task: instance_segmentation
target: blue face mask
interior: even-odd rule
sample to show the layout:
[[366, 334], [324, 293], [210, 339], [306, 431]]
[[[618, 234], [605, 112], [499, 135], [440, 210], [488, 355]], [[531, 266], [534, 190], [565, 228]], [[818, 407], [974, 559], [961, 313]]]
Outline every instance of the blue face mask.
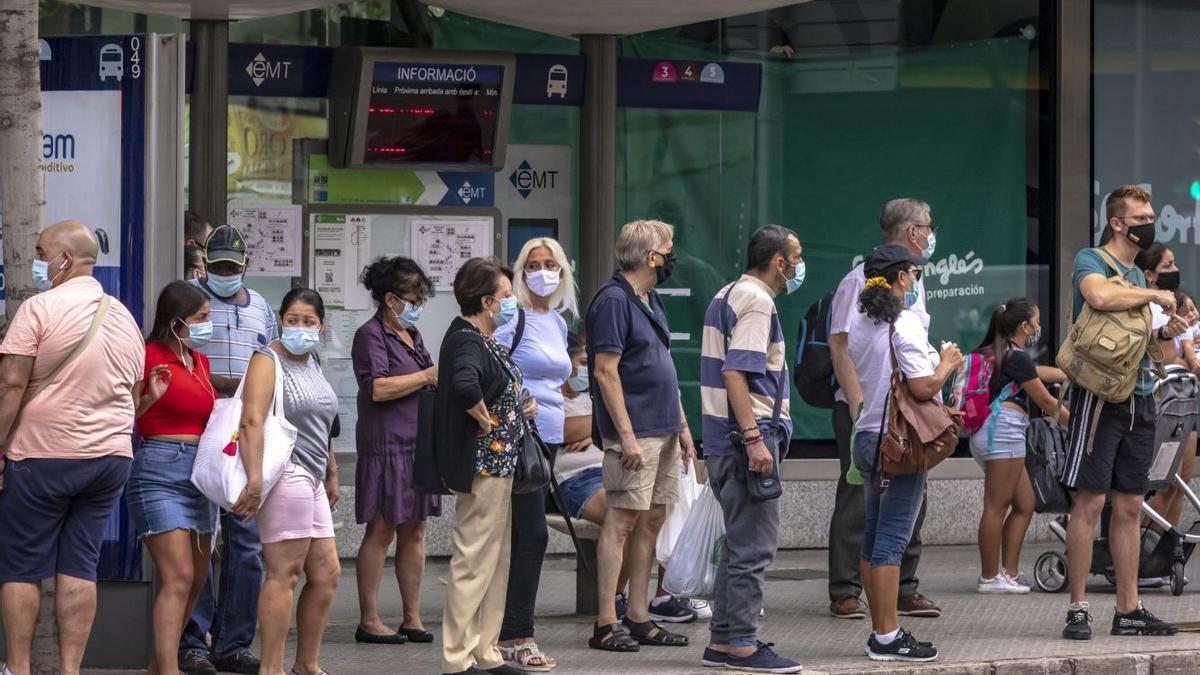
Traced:
[[579, 366], [575, 375], [567, 380], [567, 385], [570, 390], [577, 393], [583, 393], [588, 391], [590, 384], [587, 366]]
[[236, 295], [241, 289], [243, 285], [243, 275], [225, 276], [209, 273], [206, 282], [209, 288], [217, 297], [224, 298], [230, 298]]
[[320, 343], [320, 331], [316, 328], [294, 327], [283, 327], [281, 341], [286, 350], [294, 355], [299, 356], [307, 354], [315, 348]]
[[502, 326], [510, 322], [517, 315], [518, 303], [515, 296], [511, 296], [500, 301], [501, 308], [499, 313], [493, 316], [493, 318], [497, 326]]
[[914, 290], [915, 291], [906, 292], [904, 296], [904, 302], [906, 308], [910, 308], [914, 306], [917, 302], [919, 297], [918, 293]]
[[416, 307], [406, 301], [402, 300], [405, 309], [399, 313], [394, 313], [393, 316], [400, 325], [405, 328], [412, 328], [418, 323], [423, 311], [423, 307]]
[[183, 341], [190, 349], [201, 349], [209, 343], [211, 339], [213, 331], [213, 323], [209, 321], [192, 324], [188, 324], [188, 337]]
[[[53, 285], [53, 281], [50, 277], [49, 272], [49, 261], [44, 261], [35, 259], [31, 265], [32, 276], [39, 291], [46, 291], [51, 289]], [[61, 267], [57, 270], [60, 272], [66, 267], [66, 260]]]
[[936, 249], [936, 234], [931, 231], [928, 236], [927, 245], [923, 252], [923, 256], [928, 260], [932, 259], [933, 256]]
[[789, 295], [800, 289], [804, 282], [806, 274], [806, 266], [804, 261], [801, 261], [795, 265], [795, 272], [793, 277], [786, 280], [786, 291]]

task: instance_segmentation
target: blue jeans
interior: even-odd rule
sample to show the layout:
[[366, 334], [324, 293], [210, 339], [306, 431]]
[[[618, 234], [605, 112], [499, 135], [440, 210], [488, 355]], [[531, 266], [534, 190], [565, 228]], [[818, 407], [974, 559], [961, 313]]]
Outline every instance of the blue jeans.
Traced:
[[875, 473], [879, 433], [859, 431], [856, 437], [853, 450], [856, 468], [869, 480], [865, 492], [865, 505], [866, 515], [864, 539], [860, 558], [874, 567], [900, 565], [907, 547], [923, 502], [926, 477], [924, 473], [889, 477], [889, 485], [882, 491], [877, 484]]
[[[180, 650], [194, 649], [207, 650], [214, 656], [224, 656], [240, 649], [249, 648], [254, 638], [257, 625], [257, 607], [263, 576], [262, 546], [258, 534], [257, 521], [252, 520], [248, 522], [233, 514], [221, 512], [221, 524], [223, 539], [219, 594], [214, 605], [213, 577], [217, 561], [212, 562], [208, 581], [197, 601], [195, 609], [186, 627], [180, 643]], [[212, 639], [211, 649], [205, 642], [205, 633], [211, 633]]]

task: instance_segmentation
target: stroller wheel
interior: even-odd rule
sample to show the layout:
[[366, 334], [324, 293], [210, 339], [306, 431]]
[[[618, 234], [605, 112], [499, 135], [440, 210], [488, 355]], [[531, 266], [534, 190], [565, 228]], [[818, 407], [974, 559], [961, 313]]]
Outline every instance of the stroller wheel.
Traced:
[[1173, 564], [1171, 582], [1171, 590], [1173, 595], [1178, 596], [1182, 594], [1185, 586], [1185, 566], [1183, 561], [1177, 560]]
[[1039, 590], [1049, 593], [1058, 593], [1066, 587], [1068, 570], [1066, 558], [1058, 552], [1051, 551], [1043, 554], [1037, 559], [1034, 569], [1034, 581]]

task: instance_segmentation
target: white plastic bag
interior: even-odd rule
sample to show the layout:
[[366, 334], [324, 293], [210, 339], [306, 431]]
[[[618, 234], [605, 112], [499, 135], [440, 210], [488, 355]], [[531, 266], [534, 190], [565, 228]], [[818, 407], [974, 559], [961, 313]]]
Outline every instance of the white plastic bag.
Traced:
[[665, 567], [669, 560], [680, 535], [684, 529], [693, 504], [697, 497], [701, 492], [703, 486], [696, 482], [695, 467], [689, 462], [681, 465], [679, 476], [679, 500], [674, 504], [668, 506], [666, 518], [657, 538], [656, 547], [656, 559], [659, 564]]
[[705, 485], [693, 504], [682, 533], [677, 542], [666, 567], [665, 588], [674, 594], [689, 596], [710, 596], [714, 587], [717, 569], [723, 550], [725, 535], [725, 528], [722, 509], [710, 487]]
[[[200, 492], [223, 509], [229, 510], [239, 497], [247, 482], [247, 478], [239, 451], [240, 447], [238, 436], [243, 406], [242, 396], [245, 383], [244, 377], [234, 396], [226, 399], [218, 399], [199, 442], [190, 480]], [[283, 407], [283, 374], [278, 355], [271, 351], [275, 369], [275, 384], [272, 407], [264, 421], [263, 466], [263, 500], [281, 477], [292, 454], [297, 436], [297, 428], [285, 419]]]

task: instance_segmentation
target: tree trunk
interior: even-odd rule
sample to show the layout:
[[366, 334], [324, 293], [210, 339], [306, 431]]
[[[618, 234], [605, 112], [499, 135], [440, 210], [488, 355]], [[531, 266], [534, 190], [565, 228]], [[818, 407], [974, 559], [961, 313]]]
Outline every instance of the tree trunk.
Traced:
[[31, 264], [41, 223], [44, 178], [40, 168], [40, 140], [42, 135], [38, 30], [38, 0], [0, 0], [0, 204], [0, 220], [3, 224], [3, 248], [5, 307], [7, 317], [13, 317], [19, 304], [36, 293], [31, 274]]
[[[42, 216], [44, 178], [40, 166], [40, 140], [42, 136], [38, 32], [38, 0], [0, 0], [0, 220], [2, 224], [5, 304], [6, 317], [13, 316], [21, 302], [37, 293], [30, 273]], [[54, 585], [52, 580], [43, 585], [38, 622], [33, 636], [32, 663], [34, 673], [52, 673], [58, 664], [57, 627], [54, 618]], [[7, 330], [7, 321], [0, 321], [0, 330]]]

